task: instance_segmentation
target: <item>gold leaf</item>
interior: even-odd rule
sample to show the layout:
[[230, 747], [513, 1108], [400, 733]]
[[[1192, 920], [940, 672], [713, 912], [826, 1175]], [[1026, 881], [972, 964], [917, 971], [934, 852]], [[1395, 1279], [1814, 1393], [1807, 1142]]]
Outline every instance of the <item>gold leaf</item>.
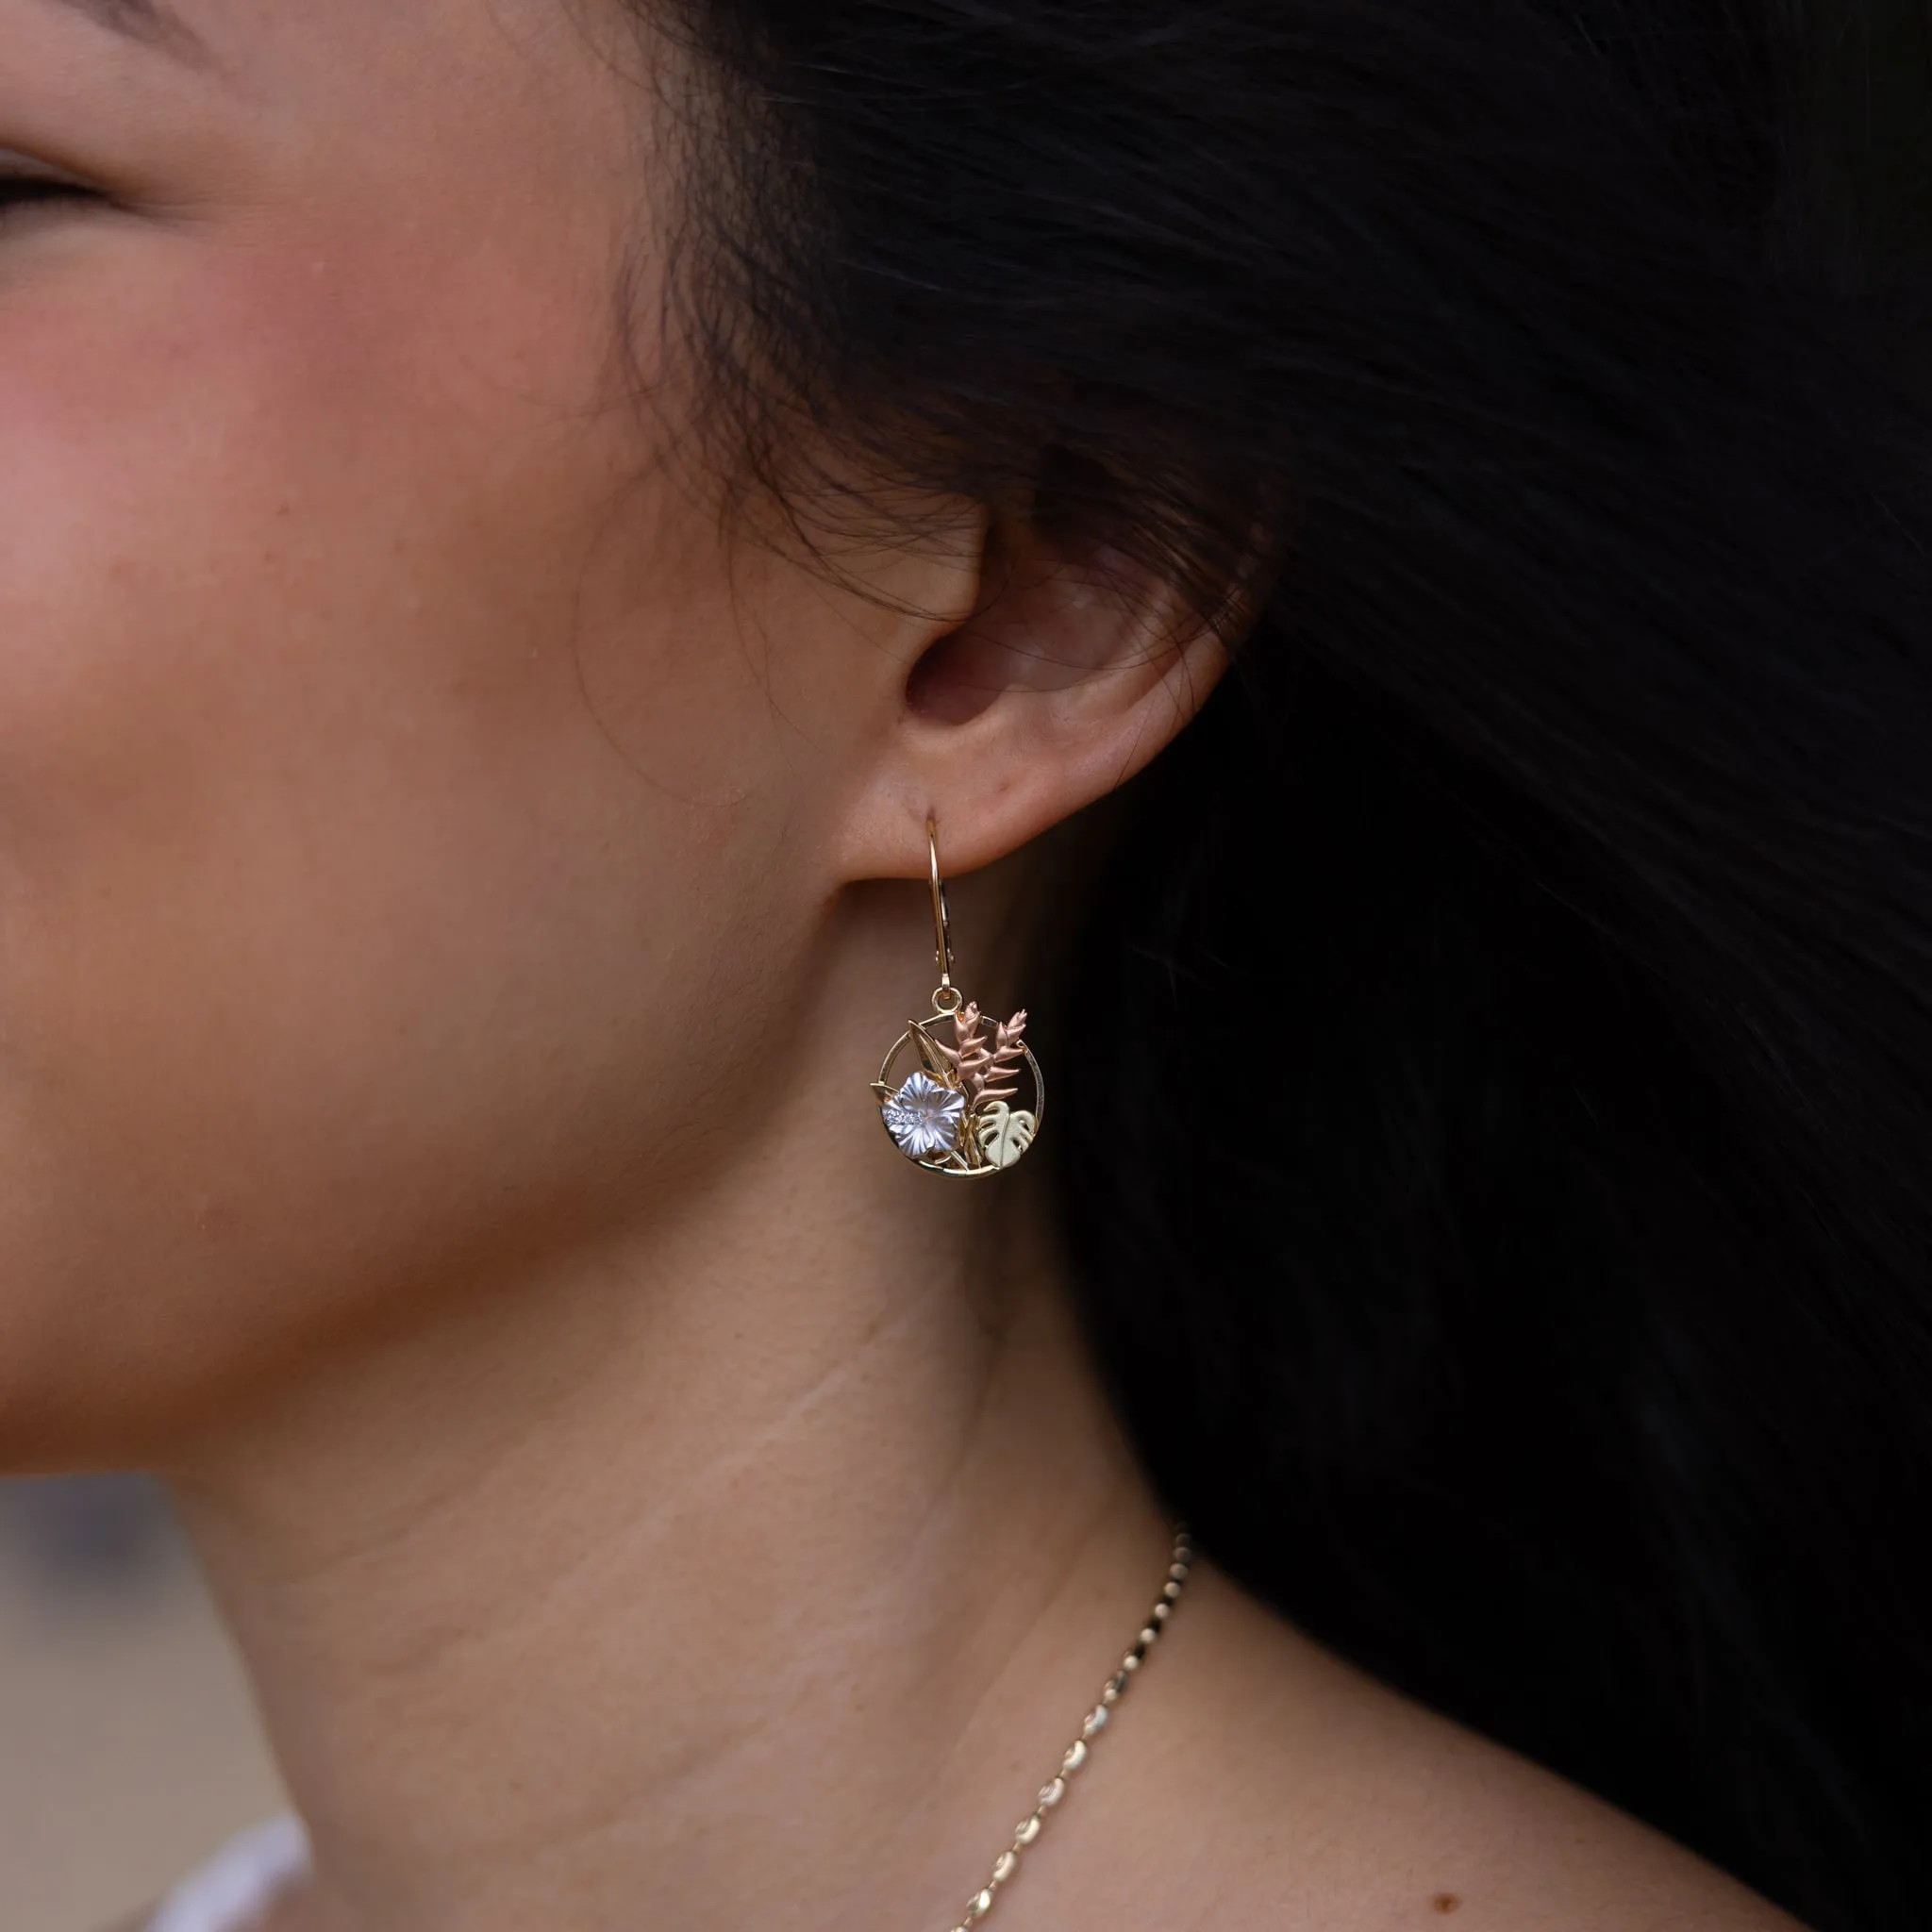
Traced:
[[1033, 1142], [1038, 1122], [1033, 1112], [1013, 1109], [1002, 1099], [984, 1106], [974, 1117], [974, 1135], [977, 1146], [991, 1165], [1004, 1169], [1016, 1163]]
[[929, 1074], [950, 1088], [958, 1089], [959, 1082], [956, 1067], [958, 1056], [935, 1039], [924, 1024], [915, 1021], [908, 1024], [910, 1037], [924, 1067]]

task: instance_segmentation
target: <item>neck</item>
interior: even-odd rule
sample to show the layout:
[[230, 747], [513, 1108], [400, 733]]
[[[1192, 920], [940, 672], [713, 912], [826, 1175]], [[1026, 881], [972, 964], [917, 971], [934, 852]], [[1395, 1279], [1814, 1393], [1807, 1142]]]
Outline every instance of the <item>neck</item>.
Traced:
[[1019, 1210], [984, 1280], [971, 1259], [984, 1190], [909, 1174], [872, 1142], [841, 1189], [774, 1187], [762, 1161], [719, 1175], [668, 1223], [442, 1306], [433, 1319], [349, 1349], [204, 1440], [172, 1474], [177, 1496], [254, 1674], [277, 1755], [317, 1855], [303, 1922], [332, 1932], [477, 1932], [562, 1921], [584, 1932], [641, 1924], [949, 1924], [1051, 1770], [1162, 1580], [1168, 1531], [1116, 1433], [1082, 1354], [1038, 1222]]

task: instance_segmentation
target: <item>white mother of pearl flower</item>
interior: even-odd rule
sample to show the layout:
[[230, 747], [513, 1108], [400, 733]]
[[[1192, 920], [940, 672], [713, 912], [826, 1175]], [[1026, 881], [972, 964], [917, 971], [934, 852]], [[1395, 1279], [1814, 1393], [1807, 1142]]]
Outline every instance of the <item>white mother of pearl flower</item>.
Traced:
[[964, 1096], [921, 1071], [913, 1074], [881, 1105], [884, 1122], [894, 1141], [907, 1157], [916, 1160], [953, 1151], [957, 1147], [965, 1112]]

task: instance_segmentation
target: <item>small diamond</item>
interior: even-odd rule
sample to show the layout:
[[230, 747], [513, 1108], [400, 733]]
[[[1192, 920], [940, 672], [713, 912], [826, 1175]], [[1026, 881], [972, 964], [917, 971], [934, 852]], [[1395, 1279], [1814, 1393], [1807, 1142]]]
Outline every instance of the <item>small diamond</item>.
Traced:
[[885, 1125], [901, 1151], [915, 1161], [956, 1149], [965, 1111], [965, 1096], [935, 1080], [923, 1071], [914, 1074], [881, 1106]]

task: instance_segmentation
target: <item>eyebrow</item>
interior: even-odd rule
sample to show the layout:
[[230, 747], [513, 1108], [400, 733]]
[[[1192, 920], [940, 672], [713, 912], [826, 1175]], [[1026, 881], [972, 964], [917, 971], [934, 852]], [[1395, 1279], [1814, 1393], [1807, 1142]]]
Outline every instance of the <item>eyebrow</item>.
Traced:
[[60, 6], [84, 16], [108, 30], [197, 66], [208, 65], [208, 51], [199, 36], [166, 5], [164, 0], [50, 0], [50, 4]]

